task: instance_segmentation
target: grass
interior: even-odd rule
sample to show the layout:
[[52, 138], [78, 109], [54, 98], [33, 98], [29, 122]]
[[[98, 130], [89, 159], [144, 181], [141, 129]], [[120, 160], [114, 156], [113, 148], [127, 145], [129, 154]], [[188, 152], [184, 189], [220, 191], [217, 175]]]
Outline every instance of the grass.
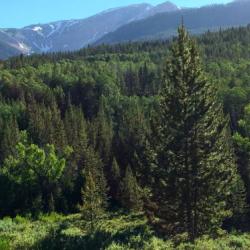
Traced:
[[76, 249], [97, 250], [101, 249], [106, 250], [130, 250], [134, 249], [147, 250], [229, 250], [245, 250], [250, 249], [250, 234], [246, 234], [234, 233], [230, 234], [224, 233], [219, 239], [211, 239], [206, 236], [196, 241], [194, 245], [187, 243], [183, 243], [178, 246], [174, 246], [173, 242], [169, 241], [165, 241], [155, 236], [153, 232], [147, 224], [145, 218], [139, 214], [122, 215], [118, 213], [112, 215], [108, 215], [104, 218], [100, 219], [96, 225], [95, 230], [91, 231], [88, 223], [82, 220], [81, 215], [78, 214], [66, 216], [55, 214], [40, 216], [36, 221], [18, 216], [14, 219], [10, 218], [5, 218], [0, 221], [0, 250], [27, 250], [32, 249], [37, 250], [42, 249], [55, 250], [53, 249], [64, 250], [74, 250]]

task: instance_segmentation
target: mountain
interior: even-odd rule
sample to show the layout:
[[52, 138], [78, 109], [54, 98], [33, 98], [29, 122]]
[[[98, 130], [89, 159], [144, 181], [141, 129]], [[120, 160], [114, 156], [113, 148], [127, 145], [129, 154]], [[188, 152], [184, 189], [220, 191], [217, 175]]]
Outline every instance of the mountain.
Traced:
[[14, 55], [25, 54], [40, 53], [77, 50], [88, 45], [96, 45], [104, 43], [112, 44], [122, 42], [130, 41], [163, 39], [175, 35], [176, 30], [179, 25], [182, 18], [184, 19], [185, 25], [192, 33], [197, 34], [209, 30], [217, 30], [220, 28], [245, 25], [250, 23], [250, 0], [237, 0], [225, 5], [212, 5], [199, 8], [180, 9], [171, 2], [165, 2], [159, 5], [155, 6], [146, 3], [138, 4], [107, 10], [85, 19], [60, 21], [44, 24], [31, 25], [20, 29], [0, 29], [0, 59], [4, 59]]
[[130, 41], [146, 40], [166, 38], [174, 35], [183, 17], [185, 25], [192, 33], [197, 34], [209, 30], [215, 30], [228, 27], [245, 25], [250, 23], [250, 0], [238, 0], [225, 5], [214, 5], [206, 6], [201, 8], [185, 9], [168, 13], [157, 14], [151, 17], [145, 19], [130, 23], [119, 28], [115, 31], [108, 34], [98, 40], [97, 44], [107, 43], [111, 44], [116, 43]]
[[160, 13], [167, 13], [174, 12], [180, 10], [176, 5], [171, 2], [168, 1], [161, 4], [154, 6], [156, 7], [151, 6], [151, 8], [148, 8], [146, 12], [142, 13], [141, 17], [140, 15], [136, 20], [133, 21], [144, 19], [147, 18], [151, 16], [153, 16]]
[[22, 53], [27, 52], [25, 48], [22, 44], [18, 42], [10, 36], [7, 34], [2, 30], [0, 30], [0, 59], [3, 58], [7, 58], [13, 55], [19, 54]]
[[163, 3], [158, 5], [152, 8], [148, 11], [146, 13], [144, 17], [154, 16], [154, 15], [159, 13], [163, 13], [166, 12], [164, 13], [172, 12], [180, 10], [179, 9], [176, 5], [170, 2], [165, 2]]
[[71, 20], [61, 21], [45, 24], [30, 25], [21, 29], [0, 29], [0, 58], [4, 58], [22, 53], [26, 54], [62, 51], [69, 51], [76, 50], [93, 43], [105, 35], [116, 30], [120, 27], [133, 21], [138, 20], [152, 16], [158, 13], [177, 11], [179, 7], [169, 2], [167, 2], [157, 6], [153, 6], [149, 4], [137, 4], [124, 7], [107, 10], [88, 18], [79, 20]]

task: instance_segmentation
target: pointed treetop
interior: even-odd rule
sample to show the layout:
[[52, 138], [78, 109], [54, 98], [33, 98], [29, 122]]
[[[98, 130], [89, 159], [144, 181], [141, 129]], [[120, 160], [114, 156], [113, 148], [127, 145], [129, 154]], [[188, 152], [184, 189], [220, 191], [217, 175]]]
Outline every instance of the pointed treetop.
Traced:
[[181, 27], [184, 28], [184, 17], [182, 15], [181, 20]]

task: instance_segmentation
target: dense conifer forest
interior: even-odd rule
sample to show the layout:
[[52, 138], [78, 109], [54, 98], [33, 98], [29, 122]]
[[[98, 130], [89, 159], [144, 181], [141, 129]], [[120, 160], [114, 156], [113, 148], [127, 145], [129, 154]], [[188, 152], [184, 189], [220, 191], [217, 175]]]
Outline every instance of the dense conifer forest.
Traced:
[[184, 26], [179, 26], [178, 37], [168, 41], [144, 42], [89, 47], [75, 52], [14, 57], [0, 63], [0, 217], [0, 249], [194, 249], [250, 249], [249, 222], [250, 184], [250, 27], [234, 28], [214, 33], [210, 32], [198, 37], [190, 37]]

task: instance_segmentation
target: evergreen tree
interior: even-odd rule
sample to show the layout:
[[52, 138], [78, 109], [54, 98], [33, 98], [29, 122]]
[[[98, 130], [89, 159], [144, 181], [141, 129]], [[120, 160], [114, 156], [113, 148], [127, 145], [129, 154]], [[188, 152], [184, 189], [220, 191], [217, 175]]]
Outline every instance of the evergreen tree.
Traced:
[[196, 44], [189, 36], [183, 26], [178, 29], [179, 35], [177, 40], [171, 48], [172, 55], [165, 68], [166, 82], [160, 98], [160, 114], [154, 124], [155, 137], [154, 146], [156, 154], [155, 162], [152, 166], [152, 202], [148, 207], [148, 213], [150, 221], [162, 234], [177, 234], [187, 233], [189, 239], [193, 240], [204, 233], [215, 233], [217, 228], [221, 226], [224, 219], [232, 215], [232, 208], [230, 204], [230, 196], [236, 195], [237, 185], [239, 181], [239, 177], [232, 153], [228, 125], [228, 121], [224, 116], [221, 105], [217, 100], [217, 93], [215, 88], [207, 79], [203, 72]]
[[99, 194], [99, 196], [101, 200], [102, 208], [105, 210], [108, 204], [108, 199], [107, 194], [108, 190], [106, 178], [104, 174], [103, 165], [103, 164], [98, 154], [94, 150], [91, 146], [89, 146], [87, 152], [86, 157], [84, 161], [84, 172], [88, 173], [89, 171], [91, 174], [93, 179], [96, 184]]
[[92, 123], [90, 128], [91, 132], [91, 138], [92, 144], [96, 146], [95, 147], [96, 151], [99, 152], [100, 156], [106, 166], [109, 164], [111, 159], [110, 159], [113, 134], [111, 118], [106, 114], [105, 107], [105, 100], [103, 96], [100, 101], [100, 105], [99, 110], [97, 116]]
[[75, 161], [77, 165], [82, 165], [83, 161], [88, 145], [87, 129], [87, 125], [81, 108], [76, 107], [70, 104], [65, 114], [64, 124], [67, 141], [68, 143], [74, 150], [72, 161]]
[[139, 95], [142, 96], [146, 96], [155, 94], [154, 93], [154, 88], [153, 83], [154, 75], [150, 72], [146, 62], [143, 63], [145, 64], [141, 67], [140, 68], [138, 74], [140, 86], [140, 91]]
[[28, 101], [27, 107], [28, 127], [28, 131], [34, 143], [40, 146], [45, 145], [47, 141], [48, 142], [46, 130], [45, 124], [44, 113], [47, 112], [43, 110], [45, 110], [45, 106], [43, 105], [39, 105], [35, 100], [33, 96], [31, 96]]
[[3, 120], [0, 116], [0, 163], [4, 161], [8, 156], [14, 153], [17, 142], [19, 141], [20, 133], [17, 121], [15, 116], [13, 115], [6, 117]]
[[55, 100], [52, 100], [52, 104], [48, 107], [44, 104], [39, 104], [33, 99], [31, 99], [31, 103], [28, 106], [28, 113], [29, 125], [28, 130], [34, 141], [37, 145], [43, 146], [47, 144], [47, 143], [55, 145], [56, 149], [61, 153], [62, 153], [65, 147], [66, 143], [66, 139], [63, 121], [62, 121], [61, 117], [61, 113], [57, 106]]
[[250, 203], [250, 104], [249, 104], [245, 107], [244, 112], [244, 116], [242, 117], [244, 118], [239, 121], [240, 132], [235, 133], [233, 138], [236, 145], [236, 150], [238, 157], [238, 161], [240, 168], [240, 170], [241, 174], [246, 186], [247, 196], [248, 203]]
[[110, 195], [112, 199], [115, 203], [119, 203], [120, 199], [121, 185], [121, 177], [120, 168], [115, 158], [114, 158], [112, 162], [111, 168], [110, 170], [109, 179]]
[[113, 149], [121, 167], [125, 169], [127, 165], [131, 165], [132, 169], [136, 171], [138, 175], [143, 174], [138, 163], [138, 155], [142, 158], [144, 147], [145, 137], [148, 131], [148, 124], [144, 112], [143, 106], [141, 105], [140, 98], [134, 97], [130, 97], [129, 100], [125, 100], [124, 104], [116, 112], [118, 117], [115, 119], [118, 121], [116, 131], [117, 133], [114, 138], [114, 147]]
[[82, 173], [84, 166], [84, 161], [86, 157], [87, 153], [88, 143], [87, 130], [87, 125], [81, 108], [73, 106], [69, 103], [68, 107], [65, 114], [64, 123], [65, 131], [68, 144], [73, 148], [73, 152], [71, 156], [70, 163], [65, 170], [65, 174], [63, 180], [63, 189], [66, 194], [68, 202], [72, 208], [79, 203], [81, 199], [80, 194], [83, 183]]
[[130, 166], [129, 165], [126, 169], [124, 179], [123, 177], [121, 188], [121, 202], [124, 208], [125, 208], [132, 211], [138, 211], [142, 210], [143, 203], [142, 202], [142, 196], [143, 192], [139, 185], [138, 184], [136, 178], [133, 173]]
[[82, 200], [83, 204], [81, 208], [80, 208], [84, 219], [90, 222], [91, 230], [92, 231], [94, 230], [94, 226], [98, 218], [103, 215], [105, 211], [105, 207], [103, 205], [103, 198], [100, 194], [100, 190], [91, 171], [87, 170], [86, 172], [85, 170], [85, 183], [84, 187], [82, 191]]
[[138, 94], [139, 90], [139, 80], [137, 72], [132, 67], [132, 65], [131, 64], [125, 73], [124, 81], [125, 80], [127, 96], [128, 95], [130, 96]]
[[91, 147], [89, 147], [87, 156], [85, 160], [84, 169], [84, 187], [82, 190], [82, 205], [81, 210], [83, 215], [85, 219], [89, 221], [91, 226], [91, 230], [95, 229], [94, 228], [94, 224], [99, 217], [104, 213], [107, 207], [107, 186], [106, 179], [103, 172], [103, 164], [98, 156]]
[[53, 99], [49, 109], [48, 112], [51, 113], [51, 117], [48, 117], [51, 119], [47, 119], [46, 114], [44, 118], [48, 123], [49, 124], [44, 123], [46, 124], [46, 128], [50, 130], [51, 132], [49, 135], [49, 142], [47, 143], [54, 144], [57, 150], [61, 153], [63, 153], [64, 149], [67, 144], [64, 126], [63, 121], [61, 117], [61, 112], [55, 100]]

